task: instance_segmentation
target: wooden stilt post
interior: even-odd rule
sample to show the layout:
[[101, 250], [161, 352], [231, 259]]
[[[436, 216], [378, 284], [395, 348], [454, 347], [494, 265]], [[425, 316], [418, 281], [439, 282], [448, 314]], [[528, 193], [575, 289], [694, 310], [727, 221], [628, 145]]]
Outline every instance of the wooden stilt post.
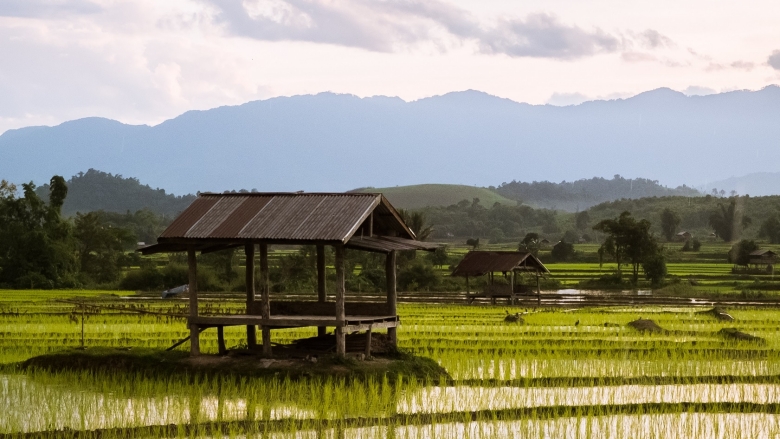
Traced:
[[198, 317], [197, 277], [197, 265], [196, 252], [194, 248], [190, 248], [188, 251], [188, 269], [189, 291], [189, 312], [190, 320], [189, 325], [190, 333], [191, 355], [196, 356], [200, 354], [199, 337], [199, 327], [191, 320]]
[[467, 274], [465, 277], [466, 295], [467, 301], [470, 305], [473, 301], [473, 300], [470, 296], [469, 280], [469, 276]]
[[536, 276], [537, 296], [537, 301], [538, 305], [541, 305], [540, 285], [539, 273], [537, 269]]
[[[254, 243], [247, 243], [245, 246], [246, 268], [245, 280], [246, 286], [246, 314], [251, 315], [255, 299], [255, 289], [254, 262], [255, 248]], [[255, 348], [257, 343], [256, 336], [256, 329], [255, 325], [246, 325], [247, 337], [247, 345], [250, 349]]]
[[227, 352], [224, 336], [224, 326], [218, 326], [217, 329], [218, 347], [218, 351], [220, 355], [225, 355]]
[[[392, 316], [397, 316], [397, 302], [396, 279], [396, 252], [393, 250], [388, 253], [386, 257], [386, 271], [387, 293], [387, 304], [388, 314]], [[397, 346], [397, 328], [388, 328], [388, 336], [393, 346]]]
[[364, 354], [366, 359], [369, 359], [371, 356], [372, 331], [372, 330], [370, 326], [369, 328], [366, 332], [366, 335], [365, 340], [366, 338], [365, 352]]
[[[318, 303], [326, 303], [326, 275], [325, 252], [325, 246], [321, 244], [316, 245], [317, 267], [317, 275], [318, 297]], [[318, 327], [318, 336], [325, 336], [327, 327], [321, 326], [323, 327]]]
[[510, 277], [510, 304], [514, 306], [516, 301], [515, 296], [515, 272], [511, 270]]
[[336, 341], [336, 352], [338, 356], [344, 356], [346, 352], [344, 327], [345, 317], [345, 277], [344, 254], [344, 246], [340, 244], [335, 246], [336, 284], [336, 304], [335, 309], [336, 327], [335, 331]]
[[[270, 288], [268, 262], [268, 246], [264, 243], [259, 244], [260, 258], [261, 293], [262, 311], [262, 318], [266, 320], [270, 319]], [[263, 355], [272, 355], [270, 326], [264, 325], [262, 327], [262, 331]]]

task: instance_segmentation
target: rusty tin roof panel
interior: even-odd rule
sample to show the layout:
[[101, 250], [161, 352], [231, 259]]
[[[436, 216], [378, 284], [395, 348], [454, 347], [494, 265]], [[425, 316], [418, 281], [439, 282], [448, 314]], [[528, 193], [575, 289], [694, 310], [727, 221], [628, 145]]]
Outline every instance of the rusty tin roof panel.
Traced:
[[220, 239], [312, 240], [333, 241], [342, 241], [350, 237], [380, 200], [380, 196], [375, 194], [307, 194], [260, 193], [256, 194], [202, 194], [184, 211], [160, 237], [165, 238]]
[[193, 225], [217, 203], [218, 199], [211, 197], [198, 197], [193, 202], [185, 211], [181, 213], [161, 235], [160, 238], [172, 238], [185, 237], [187, 233]]
[[208, 238], [213, 237], [213, 232], [225, 222], [245, 200], [244, 198], [234, 197], [226, 197], [217, 200], [210, 210], [205, 213], [201, 217], [187, 232], [185, 236], [189, 238]]
[[233, 238], [237, 236], [250, 220], [256, 216], [258, 212], [264, 208], [272, 198], [268, 196], [248, 196], [241, 197], [242, 201], [240, 205], [217, 227], [212, 231], [210, 236], [214, 238]]

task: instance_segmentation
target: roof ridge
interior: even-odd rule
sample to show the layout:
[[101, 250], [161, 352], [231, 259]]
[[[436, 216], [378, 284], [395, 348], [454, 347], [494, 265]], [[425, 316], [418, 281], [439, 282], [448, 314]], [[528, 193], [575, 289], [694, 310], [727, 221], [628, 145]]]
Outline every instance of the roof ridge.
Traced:
[[237, 192], [233, 193], [203, 192], [198, 192], [198, 196], [372, 196], [374, 197], [381, 194], [379, 193], [363, 192], [359, 193], [343, 192]]

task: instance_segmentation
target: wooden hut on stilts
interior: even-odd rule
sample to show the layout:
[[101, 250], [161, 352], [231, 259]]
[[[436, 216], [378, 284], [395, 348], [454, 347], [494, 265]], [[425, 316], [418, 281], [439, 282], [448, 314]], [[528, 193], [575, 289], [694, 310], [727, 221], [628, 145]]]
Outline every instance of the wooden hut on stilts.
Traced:
[[[510, 251], [470, 251], [456, 267], [451, 275], [465, 277], [467, 298], [470, 304], [477, 298], [488, 298], [494, 305], [499, 298], [506, 298], [510, 304], [515, 304], [519, 294], [529, 290], [527, 286], [518, 283], [518, 273], [529, 273], [535, 277], [535, 286], [537, 298], [537, 303], [541, 304], [540, 285], [540, 277], [550, 273], [541, 261], [533, 253]], [[471, 294], [469, 282], [470, 278], [488, 275], [488, 281], [483, 291]], [[495, 273], [500, 273], [509, 278], [507, 283], [495, 283]]]
[[[203, 193], [160, 235], [156, 244], [139, 249], [143, 254], [187, 252], [189, 271], [189, 319], [191, 355], [200, 355], [200, 333], [207, 328], [216, 328], [220, 352], [225, 350], [223, 330], [224, 326], [246, 326], [248, 347], [253, 348], [257, 345], [256, 329], [261, 328], [262, 352], [269, 357], [272, 353], [271, 337], [273, 329], [314, 326], [318, 328], [318, 334], [324, 335], [328, 327], [334, 328], [337, 355], [346, 354], [345, 337], [346, 332], [366, 331], [367, 354], [371, 346], [370, 337], [373, 330], [386, 329], [391, 343], [396, 344], [396, 329], [399, 323], [396, 308], [396, 252], [408, 250], [434, 250], [437, 245], [418, 241], [393, 207], [382, 194], [355, 193]], [[239, 315], [205, 316], [198, 313], [197, 255], [237, 247], [243, 247], [246, 255], [246, 313]], [[315, 245], [317, 254], [317, 299], [309, 301], [272, 301], [270, 296], [268, 245]], [[344, 249], [384, 253], [386, 258], [387, 300], [380, 303], [346, 302]], [[325, 246], [333, 247], [335, 254], [336, 288], [334, 300], [328, 301], [326, 287]], [[255, 290], [255, 251], [259, 251], [259, 299]]]

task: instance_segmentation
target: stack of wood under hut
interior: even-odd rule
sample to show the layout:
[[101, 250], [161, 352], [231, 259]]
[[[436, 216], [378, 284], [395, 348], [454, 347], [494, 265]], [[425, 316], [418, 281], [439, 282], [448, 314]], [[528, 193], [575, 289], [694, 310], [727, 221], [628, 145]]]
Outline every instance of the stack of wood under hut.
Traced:
[[[385, 197], [380, 194], [362, 193], [202, 193], [172, 223], [160, 236], [155, 244], [139, 249], [143, 254], [187, 252], [189, 269], [189, 324], [191, 355], [199, 355], [201, 331], [208, 328], [216, 328], [220, 352], [225, 352], [224, 326], [246, 326], [248, 348], [258, 350], [256, 332], [259, 326], [262, 336], [262, 354], [272, 356], [272, 330], [297, 327], [317, 327], [319, 335], [325, 337], [329, 327], [333, 329], [336, 355], [343, 356], [347, 352], [346, 333], [365, 332], [365, 352], [370, 355], [371, 333], [375, 330], [387, 330], [386, 338], [394, 347], [399, 320], [396, 309], [396, 255], [398, 251], [421, 250], [435, 250], [436, 244], [420, 242]], [[246, 314], [234, 315], [198, 315], [197, 255], [242, 246], [246, 255]], [[308, 301], [271, 301], [268, 260], [268, 245], [316, 245], [317, 296]], [[380, 302], [347, 302], [345, 291], [345, 248], [386, 254], [387, 300]], [[326, 246], [333, 247], [335, 255], [336, 288], [330, 297], [326, 289], [326, 273], [325, 254]], [[259, 253], [259, 282], [255, 278], [256, 253]]]
[[[457, 266], [451, 275], [465, 277], [467, 298], [470, 304], [476, 299], [482, 298], [489, 299], [491, 303], [495, 304], [497, 299], [506, 298], [510, 304], [515, 304], [518, 295], [533, 293], [532, 287], [518, 282], [521, 274], [527, 274], [535, 278], [535, 289], [538, 303], [541, 299], [540, 292], [540, 277], [551, 273], [533, 253], [510, 251], [470, 251]], [[484, 290], [471, 293], [469, 283], [470, 278], [481, 276], [488, 276]], [[505, 282], [496, 282], [495, 276], [497, 272], [504, 276]]]

